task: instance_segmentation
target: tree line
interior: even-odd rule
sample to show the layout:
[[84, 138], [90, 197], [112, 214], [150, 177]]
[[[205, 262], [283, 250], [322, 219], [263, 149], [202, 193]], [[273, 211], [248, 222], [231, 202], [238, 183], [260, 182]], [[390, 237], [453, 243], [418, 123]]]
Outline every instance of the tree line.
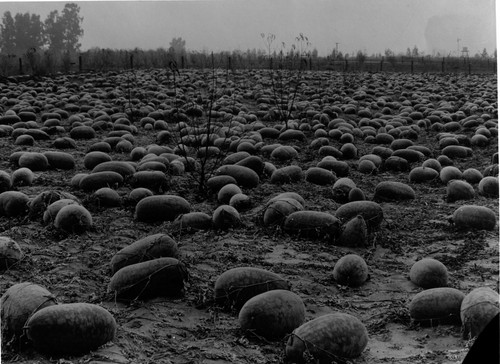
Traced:
[[[367, 65], [374, 69], [399, 71], [404, 63], [410, 64], [413, 72], [413, 65], [424, 64], [427, 70], [435, 62], [434, 70], [445, 70], [445, 56], [437, 55], [426, 55], [415, 46], [397, 54], [388, 48], [383, 54], [368, 55], [365, 51], [357, 51], [350, 54], [339, 51], [337, 45], [328, 56], [319, 56], [317, 49], [312, 49], [308, 37], [300, 33], [292, 44], [277, 41], [274, 34], [261, 34], [266, 49], [254, 49], [213, 52], [190, 50], [186, 50], [186, 41], [180, 37], [172, 39], [168, 48], [159, 48], [155, 50], [143, 50], [138, 48], [127, 50], [92, 48], [86, 51], [81, 51], [80, 39], [83, 35], [82, 23], [84, 18], [79, 15], [80, 9], [76, 3], [67, 3], [60, 13], [56, 10], [49, 13], [43, 22], [38, 14], [18, 13], [13, 16], [8, 10], [4, 13], [0, 25], [0, 75], [24, 74], [45, 75], [60, 72], [160, 67], [165, 68], [192, 68], [219, 67], [227, 69], [285, 68], [290, 69], [345, 70], [362, 69]], [[446, 65], [457, 64], [456, 68], [467, 62], [475, 62], [480, 69], [490, 70], [490, 60], [496, 62], [496, 49], [490, 56], [484, 48], [482, 53], [469, 58], [446, 56]]]
[[73, 54], [79, 51], [81, 46], [79, 40], [83, 35], [82, 23], [84, 18], [79, 15], [80, 7], [74, 3], [66, 3], [61, 13], [57, 10], [51, 11], [48, 15], [46, 19], [42, 22], [40, 15], [27, 13], [17, 13], [13, 16], [10, 11], [6, 11], [3, 15], [0, 27], [0, 51], [4, 56], [17, 57], [35, 52], [42, 49], [50, 52], [55, 55], [65, 54]]

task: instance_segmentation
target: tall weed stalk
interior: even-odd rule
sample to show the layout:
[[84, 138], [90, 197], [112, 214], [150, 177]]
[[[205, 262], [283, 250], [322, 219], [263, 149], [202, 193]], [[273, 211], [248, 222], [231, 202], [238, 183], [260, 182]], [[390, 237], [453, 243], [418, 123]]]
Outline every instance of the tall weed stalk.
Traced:
[[[199, 194], [203, 197], [207, 196], [209, 192], [207, 186], [208, 179], [214, 175], [218, 167], [220, 167], [229, 150], [224, 148], [229, 140], [229, 130], [223, 126], [230, 119], [223, 119], [221, 123], [215, 121], [215, 108], [219, 86], [217, 78], [217, 71], [213, 55], [211, 61], [211, 68], [207, 101], [203, 103], [203, 98], [199, 97], [196, 101], [190, 100], [179, 108], [177, 107], [180, 103], [177, 98], [178, 90], [178, 83], [177, 76], [181, 75], [174, 63], [170, 65], [173, 75], [174, 99], [175, 108], [170, 121], [174, 121], [176, 125], [173, 135], [174, 142], [179, 153], [184, 160], [190, 175], [194, 179]], [[223, 138], [221, 148], [217, 148], [212, 144], [216, 135]], [[203, 105], [199, 105], [200, 101], [207, 108], [203, 111]], [[184, 116], [188, 116], [187, 122]]]
[[293, 117], [293, 113], [296, 108], [297, 97], [299, 93], [304, 73], [307, 67], [307, 63], [308, 49], [311, 44], [306, 36], [301, 33], [295, 39], [295, 43], [291, 45], [291, 49], [287, 52], [285, 43], [281, 42], [281, 48], [277, 54], [275, 48], [272, 54], [271, 49], [276, 38], [274, 34], [267, 34], [261, 33], [261, 36], [265, 42], [268, 53], [269, 63], [269, 75], [271, 82], [271, 89], [273, 97], [276, 103], [276, 119], [284, 123], [284, 128], [288, 130], [288, 123]]

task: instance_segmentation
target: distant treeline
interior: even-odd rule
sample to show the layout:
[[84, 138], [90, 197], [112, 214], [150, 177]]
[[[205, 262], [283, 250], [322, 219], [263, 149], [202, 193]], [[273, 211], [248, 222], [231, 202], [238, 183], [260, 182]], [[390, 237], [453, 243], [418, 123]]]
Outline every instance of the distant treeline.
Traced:
[[329, 56], [319, 57], [317, 49], [309, 50], [311, 45], [307, 36], [301, 33], [295, 38], [295, 42], [286, 50], [284, 42], [278, 52], [279, 45], [274, 34], [260, 34], [267, 48], [267, 52], [261, 49], [213, 53], [186, 50], [186, 43], [181, 37], [173, 38], [168, 49], [144, 50], [138, 48], [131, 50], [123, 50], [94, 48], [81, 53], [79, 40], [83, 34], [82, 24], [83, 18], [79, 16], [80, 7], [74, 3], [67, 3], [61, 13], [56, 10], [50, 12], [46, 19], [42, 22], [39, 15], [27, 13], [13, 15], [7, 10], [3, 15], [0, 26], [0, 75], [9, 76], [22, 74], [43, 76], [58, 73], [159, 68], [169, 68], [173, 71], [189, 68], [215, 68], [230, 71], [241, 69], [266, 69], [309, 70], [351, 72], [358, 71], [381, 72], [447, 72], [496, 73], [496, 50], [490, 56], [484, 48], [483, 53], [468, 57], [436, 56], [422, 55], [416, 46], [407, 49], [406, 54], [396, 54], [390, 49], [384, 50], [384, 55], [380, 54], [369, 56], [362, 51], [349, 55], [334, 49]]
[[54, 55], [61, 57], [64, 53], [72, 55], [80, 51], [80, 45], [79, 40], [83, 33], [81, 25], [83, 18], [79, 16], [80, 7], [74, 3], [67, 3], [64, 7], [61, 13], [56, 10], [50, 12], [45, 20], [42, 22], [39, 15], [27, 13], [17, 13], [13, 16], [10, 11], [4, 12], [0, 26], [0, 47], [1, 53], [4, 57], [15, 58], [31, 54], [44, 49]]
[[49, 50], [28, 52], [19, 57], [14, 57], [4, 54], [0, 54], [0, 75], [9, 76], [22, 74], [43, 76], [59, 73], [120, 70], [159, 68], [169, 69], [173, 71], [190, 68], [201, 69], [214, 68], [230, 71], [246, 69], [275, 69], [356, 72], [362, 71], [375, 72], [393, 72], [492, 73], [497, 73], [496, 58], [485, 57], [430, 57], [395, 56], [387, 57], [382, 56], [370, 57], [366, 56], [346, 57], [322, 57], [315, 55], [267, 55], [262, 52], [253, 51], [243, 52], [239, 51], [210, 53], [204, 52], [186, 51], [182, 47], [177, 53], [173, 46], [168, 49], [142, 50], [137, 48], [133, 50], [120, 50], [93, 48], [87, 51], [78, 53], [54, 53]]

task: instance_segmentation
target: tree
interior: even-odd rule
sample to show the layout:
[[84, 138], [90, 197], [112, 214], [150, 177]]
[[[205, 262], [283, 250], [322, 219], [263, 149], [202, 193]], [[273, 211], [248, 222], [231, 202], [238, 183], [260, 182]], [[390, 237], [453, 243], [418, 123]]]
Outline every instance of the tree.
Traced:
[[67, 3], [62, 11], [62, 22], [64, 26], [64, 36], [65, 50], [68, 52], [72, 52], [79, 51], [81, 45], [79, 42], [79, 38], [83, 35], [84, 31], [81, 27], [81, 23], [84, 18], [79, 16], [80, 7], [74, 3]]
[[170, 44], [169, 50], [170, 52], [180, 56], [185, 55], [186, 51], [185, 47], [186, 43], [181, 37], [177, 37], [179, 38], [173, 38]]
[[488, 53], [486, 49], [487, 48], [484, 48], [481, 54], [481, 58], [485, 59], [488, 58]]
[[39, 49], [43, 44], [43, 26], [39, 15], [26, 13], [17, 13], [13, 18], [10, 12], [6, 11], [2, 20], [0, 44], [3, 53], [21, 55], [26, 53], [29, 51]]
[[28, 13], [23, 14], [17, 13], [14, 18], [15, 24], [15, 48], [17, 53], [20, 54], [24, 53], [30, 49], [37, 49], [43, 45], [43, 40], [42, 36], [43, 32], [43, 26], [40, 20], [40, 16], [33, 14], [32, 16]]
[[57, 10], [50, 12], [45, 22], [45, 28], [46, 40], [49, 45], [49, 50], [58, 53], [62, 52], [69, 53], [73, 53], [79, 51], [81, 45], [78, 41], [83, 34], [83, 30], [81, 27], [81, 23], [84, 18], [79, 16], [80, 7], [74, 3], [67, 3], [60, 15]]
[[394, 67], [396, 63], [396, 54], [390, 49], [385, 49], [384, 53], [385, 55], [385, 57], [390, 64]]
[[2, 23], [0, 26], [0, 35], [1, 33], [0, 42], [0, 46], [2, 53], [7, 54], [11, 54], [15, 53], [15, 30], [16, 32], [14, 20], [10, 12], [11, 11], [6, 11], [2, 19]]
[[57, 53], [61, 52], [64, 48], [64, 31], [62, 22], [60, 21], [58, 12], [59, 11], [55, 10], [50, 12], [45, 22], [45, 26], [46, 40], [49, 45], [49, 51]]
[[16, 53], [21, 53], [23, 49], [28, 49], [31, 45], [29, 32], [30, 24], [30, 17], [29, 13], [21, 14], [22, 13], [17, 13], [14, 18], [15, 24]]
[[357, 62], [361, 65], [363, 65], [367, 57], [365, 53], [360, 50], [356, 52], [356, 58]]
[[31, 13], [30, 21], [30, 25], [29, 32], [30, 36], [29, 38], [32, 43], [32, 48], [36, 48], [34, 49], [41, 48], [44, 44], [44, 30], [43, 23], [40, 18], [40, 15], [32, 14]]
[[419, 51], [416, 45], [415, 45], [412, 51], [411, 52], [411, 56], [414, 57], [418, 57], [419, 55]]

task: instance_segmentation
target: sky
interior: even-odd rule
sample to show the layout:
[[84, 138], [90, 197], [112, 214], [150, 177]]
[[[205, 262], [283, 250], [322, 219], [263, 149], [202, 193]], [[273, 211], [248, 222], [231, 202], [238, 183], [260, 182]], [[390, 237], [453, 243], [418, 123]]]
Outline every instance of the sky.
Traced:
[[13, 14], [27, 12], [40, 15], [43, 21], [51, 10], [62, 11], [66, 2], [76, 2], [80, 7], [80, 14], [83, 18], [82, 26], [84, 34], [80, 41], [83, 51], [93, 47], [119, 49], [132, 49], [137, 47], [144, 50], [162, 48], [168, 48], [173, 37], [182, 37], [186, 42], [186, 49], [194, 51], [222, 51], [245, 50], [254, 48], [266, 50], [267, 46], [260, 34], [274, 34], [276, 39], [272, 45], [272, 49], [280, 50], [284, 41], [287, 51], [301, 33], [309, 39], [309, 50], [317, 49], [320, 55], [331, 54], [335, 48], [344, 53], [352, 54], [360, 50], [370, 55], [384, 52], [387, 48], [396, 53], [406, 53], [407, 48], [417, 48], [426, 54], [460, 55], [463, 47], [467, 47], [470, 55], [483, 52], [484, 47], [490, 55], [497, 47], [496, 12], [496, 0], [240, 0], [116, 1], [64, 1], [8, 2], [0, 0], [0, 17], [8, 10]]

